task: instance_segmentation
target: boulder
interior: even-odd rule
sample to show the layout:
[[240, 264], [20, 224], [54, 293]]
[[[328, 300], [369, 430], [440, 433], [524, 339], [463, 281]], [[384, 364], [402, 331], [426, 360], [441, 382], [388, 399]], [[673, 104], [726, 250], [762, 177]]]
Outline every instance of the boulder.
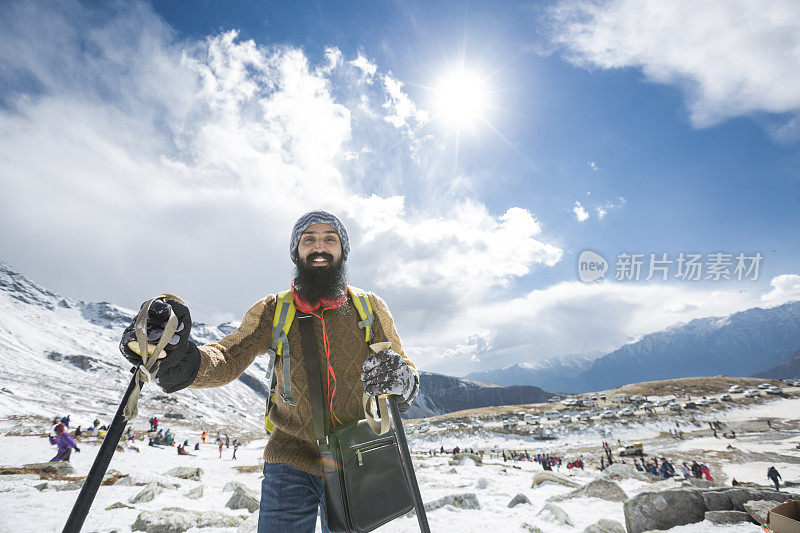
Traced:
[[534, 475], [531, 488], [535, 488], [540, 484], [546, 482], [553, 482], [572, 488], [578, 488], [580, 484], [548, 471], [541, 471], [543, 472], [538, 472]]
[[248, 489], [240, 487], [237, 487], [231, 497], [226, 504], [226, 507], [233, 509], [246, 509], [250, 512], [253, 512], [259, 509], [260, 503], [258, 497], [253, 492]]
[[242, 483], [238, 481], [228, 481], [223, 487], [223, 492], [234, 491], [238, 488], [243, 488], [241, 489], [249, 490], [247, 486]]
[[114, 484], [115, 485], [126, 486], [131, 486], [135, 485], [135, 482], [130, 475], [125, 475], [117, 480]]
[[541, 529], [539, 527], [526, 523], [522, 523], [520, 527], [521, 527], [521, 529], [530, 533], [543, 533]]
[[766, 500], [781, 503], [787, 500], [792, 499], [800, 501], [800, 494], [794, 494], [785, 492], [766, 489], [762, 489], [738, 488], [729, 489], [723, 492], [728, 495], [733, 505], [733, 509], [740, 511], [745, 511], [744, 502], [755, 500]]
[[207, 527], [230, 528], [239, 526], [243, 520], [241, 517], [227, 515], [214, 511], [203, 512], [193, 511], [176, 508], [168, 508], [156, 511], [145, 511], [139, 514], [135, 522], [132, 526], [132, 531], [143, 531], [149, 533], [181, 533], [194, 527], [201, 528]]
[[[425, 511], [430, 512], [448, 505], [461, 509], [480, 509], [480, 505], [477, 498], [476, 494], [472, 493], [466, 493], [462, 494], [457, 494], [446, 496], [437, 500], [424, 504]], [[412, 510], [404, 516], [410, 517], [415, 515], [415, 510]]]
[[238, 526], [236, 533], [257, 533], [258, 525], [259, 513], [256, 512], [251, 514], [247, 519]]
[[704, 502], [702, 492], [696, 489], [677, 489], [658, 492], [648, 492], [642, 493], [627, 500], [623, 506], [627, 531], [629, 533], [641, 533], [651, 530], [666, 530], [676, 526], [694, 523], [704, 520], [707, 509]]
[[566, 512], [560, 507], [552, 503], [546, 503], [544, 507], [537, 514], [545, 517], [559, 524], [564, 525], [564, 524], [574, 526], [574, 523]]
[[769, 500], [751, 500], [743, 504], [745, 511], [753, 518], [755, 522], [761, 525], [765, 525], [768, 517], [768, 512], [779, 503]]
[[603, 470], [603, 476], [608, 479], [633, 479], [641, 481], [651, 482], [662, 481], [662, 478], [642, 471], [639, 471], [634, 467], [630, 465], [622, 463], [614, 463]]
[[707, 511], [705, 514], [705, 519], [711, 523], [724, 524], [744, 522], [750, 522], [751, 518], [749, 513], [732, 510], [724, 510], [722, 511]]
[[78, 490], [82, 488], [83, 484], [79, 482], [56, 483], [54, 482], [43, 482], [43, 483], [35, 485], [35, 488], [40, 491], [49, 490], [63, 491]]
[[54, 461], [52, 462], [26, 464], [22, 466], [23, 472], [19, 473], [26, 473], [26, 471], [32, 473], [43, 473], [67, 476], [77, 474], [71, 463], [64, 461]]
[[105, 510], [111, 510], [121, 508], [135, 508], [131, 506], [121, 502], [117, 502], [105, 508]]
[[696, 478], [692, 477], [684, 480], [687, 484], [694, 487], [703, 488], [709, 488], [714, 487], [719, 485], [713, 481], [709, 481], [701, 478]]
[[718, 511], [733, 510], [734, 507], [728, 494], [724, 491], [720, 492], [708, 491], [703, 493], [703, 499], [706, 506], [709, 511]]
[[160, 480], [155, 481], [155, 482], [159, 487], [170, 490], [176, 490], [180, 488], [180, 484], [176, 483], [173, 483]]
[[607, 519], [601, 519], [596, 523], [585, 528], [583, 533], [626, 533], [625, 528], [622, 524], [616, 521]]
[[186, 497], [192, 499], [198, 499], [203, 496], [204, 488], [203, 484], [192, 489], [183, 495]]
[[179, 466], [181, 467], [176, 467], [168, 471], [165, 475], [166, 475], [183, 479], [198, 481], [202, 478], [203, 472], [202, 468], [194, 467], [187, 467]]
[[548, 501], [562, 501], [573, 498], [580, 497], [592, 497], [614, 502], [625, 502], [628, 498], [626, 494], [615, 482], [600, 478], [597, 478], [584, 486], [564, 495], [559, 495], [549, 498]]
[[532, 504], [528, 497], [523, 494], [519, 493], [508, 503], [507, 508], [512, 508], [520, 504]]
[[463, 453], [459, 453], [454, 455], [452, 459], [447, 463], [450, 465], [462, 465], [466, 463], [471, 460], [474, 464], [478, 466], [482, 466], [482, 456], [475, 454]]
[[155, 483], [151, 483], [146, 485], [144, 489], [134, 496], [129, 499], [129, 503], [140, 503], [149, 502], [153, 500], [156, 496], [163, 492], [163, 488]]

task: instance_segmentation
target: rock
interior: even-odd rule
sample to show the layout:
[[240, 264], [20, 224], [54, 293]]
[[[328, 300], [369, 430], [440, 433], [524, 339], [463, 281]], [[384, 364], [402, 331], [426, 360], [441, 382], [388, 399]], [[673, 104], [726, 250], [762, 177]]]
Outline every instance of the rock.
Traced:
[[68, 476], [77, 474], [71, 463], [64, 461], [53, 461], [55, 462], [37, 463], [26, 464], [21, 468], [32, 473], [44, 473]]
[[226, 504], [226, 507], [233, 509], [246, 509], [250, 512], [253, 512], [259, 509], [260, 502], [257, 496], [250, 490], [242, 487], [237, 487], [229, 500]]
[[704, 502], [702, 492], [696, 489], [677, 489], [658, 492], [648, 492], [642, 493], [627, 500], [623, 506], [627, 531], [629, 533], [641, 533], [651, 530], [666, 530], [676, 526], [694, 523], [704, 520], [707, 509]]
[[526, 531], [530, 533], [543, 533], [541, 529], [539, 527], [531, 525], [527, 523], [523, 523], [520, 527], [525, 531]]
[[544, 507], [536, 514], [548, 517], [559, 524], [564, 524], [574, 526], [573, 522], [567, 513], [560, 507], [552, 503], [546, 503]]
[[192, 499], [198, 499], [202, 497], [203, 495], [204, 490], [204, 486], [203, 485], [199, 485], [199, 486], [192, 489], [183, 495], [186, 497]]
[[250, 515], [245, 521], [240, 524], [237, 530], [237, 533], [257, 533], [258, 525], [259, 513], [255, 512]]
[[[424, 504], [425, 512], [429, 512], [443, 507], [447, 505], [462, 509], [480, 509], [480, 505], [478, 501], [477, 496], [473, 493], [466, 493], [462, 494], [457, 494], [446, 496], [437, 500]], [[408, 513], [404, 516], [410, 517], [415, 515], [415, 511], [413, 510]]]
[[159, 480], [155, 482], [159, 487], [166, 489], [172, 490], [176, 490], [180, 488], [180, 484], [176, 483], [172, 483]]
[[202, 468], [194, 467], [175, 467], [164, 474], [182, 479], [193, 480], [198, 481], [202, 478], [203, 472]]
[[781, 503], [787, 500], [792, 499], [800, 501], [800, 494], [794, 494], [785, 492], [766, 489], [760, 489], [740, 488], [735, 488], [724, 491], [729, 497], [735, 510], [740, 511], [745, 511], [744, 502], [755, 500], [766, 500]]
[[452, 468], [447, 472], [452, 474], [456, 474], [459, 472], [454, 468]]
[[64, 491], [76, 490], [80, 490], [83, 484], [79, 482], [56, 483], [50, 482], [45, 482], [34, 486], [39, 491], [49, 490]]
[[579, 497], [592, 497], [614, 502], [625, 502], [628, 498], [624, 491], [615, 482], [600, 478], [598, 478], [583, 486], [569, 493], [552, 497], [547, 501], [565, 501], [563, 500]]
[[603, 476], [608, 479], [633, 479], [641, 481], [651, 482], [662, 481], [662, 478], [648, 473], [639, 471], [635, 468], [633, 466], [622, 463], [615, 463], [603, 469]]
[[476, 482], [476, 488], [481, 489], [485, 489], [488, 487], [489, 483], [487, 479], [485, 478], [479, 478]]
[[512, 508], [520, 504], [532, 504], [528, 497], [523, 494], [519, 493], [508, 503], [507, 508]]
[[107, 510], [111, 510], [121, 508], [135, 508], [131, 506], [121, 502], [117, 502], [105, 508]]
[[729, 496], [725, 491], [717, 492], [708, 491], [703, 493], [703, 499], [706, 506], [709, 511], [718, 511], [733, 510], [734, 507]]
[[540, 484], [546, 482], [554, 482], [571, 488], [575, 488], [579, 487], [579, 484], [551, 472], [544, 471], [542, 472], [538, 472], [534, 475], [531, 488], [535, 488]]
[[721, 524], [745, 522], [752, 521], [749, 513], [732, 510], [724, 510], [722, 511], [707, 511], [705, 514], [705, 519], [712, 523]]
[[469, 459], [473, 461], [477, 465], [482, 465], [482, 457], [477, 454], [463, 453], [459, 453], [454, 455], [452, 460], [453, 464], [464, 464], [465, 460]]
[[761, 525], [765, 525], [767, 521], [768, 512], [778, 504], [777, 502], [769, 500], [752, 500], [744, 503], [743, 506], [746, 512], [753, 518], [755, 522]]
[[692, 477], [685, 480], [691, 486], [701, 488], [709, 488], [713, 487], [718, 486], [715, 482], [706, 480], [705, 479], [697, 478]]
[[207, 527], [230, 528], [239, 526], [244, 520], [240, 517], [227, 515], [214, 511], [203, 512], [191, 511], [178, 508], [169, 508], [156, 511], [145, 511], [139, 514], [132, 527], [132, 531], [144, 531], [148, 533], [181, 533], [195, 527], [200, 528]]
[[585, 528], [583, 533], [626, 533], [624, 526], [617, 521], [605, 519], [601, 519], [596, 523]]
[[127, 475], [120, 478], [116, 481], [115, 485], [127, 486], [131, 486], [135, 485], [135, 483], [130, 475]]
[[249, 490], [247, 486], [240, 482], [236, 481], [228, 481], [223, 487], [223, 492], [234, 491], [238, 488], [243, 488], [241, 489]]
[[150, 483], [141, 491], [136, 495], [129, 499], [129, 503], [140, 503], [149, 502], [153, 500], [156, 496], [163, 492], [163, 488], [155, 483]]

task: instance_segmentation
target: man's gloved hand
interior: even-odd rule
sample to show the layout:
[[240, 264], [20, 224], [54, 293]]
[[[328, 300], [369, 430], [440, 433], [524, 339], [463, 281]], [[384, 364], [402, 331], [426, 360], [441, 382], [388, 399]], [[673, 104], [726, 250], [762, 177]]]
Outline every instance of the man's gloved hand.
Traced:
[[365, 394], [369, 396], [376, 396], [385, 394], [400, 395], [404, 401], [408, 401], [412, 396], [416, 387], [416, 377], [411, 368], [399, 354], [390, 349], [386, 349], [369, 356], [363, 365], [364, 373], [361, 374], [361, 379], [364, 383]]
[[[147, 340], [149, 344], [158, 344], [170, 315], [170, 309], [174, 311], [179, 324], [176, 332], [164, 348], [164, 355], [157, 363], [156, 381], [163, 390], [168, 393], [174, 392], [188, 387], [195, 379], [199, 370], [201, 357], [197, 346], [189, 340], [190, 331], [192, 322], [188, 308], [182, 303], [174, 299], [163, 301], [159, 299], [153, 302], [149, 310], [147, 324]], [[128, 345], [131, 341], [138, 345], [134, 329], [135, 325], [135, 320], [124, 330], [120, 344], [120, 351], [132, 364], [137, 365], [142, 362], [142, 357], [131, 349]], [[150, 371], [156, 372], [156, 366]]]

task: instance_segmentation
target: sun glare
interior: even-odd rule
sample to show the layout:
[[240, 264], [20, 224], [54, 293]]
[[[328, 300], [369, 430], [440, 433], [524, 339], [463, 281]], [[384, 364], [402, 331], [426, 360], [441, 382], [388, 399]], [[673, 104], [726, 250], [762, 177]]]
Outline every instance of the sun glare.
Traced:
[[441, 79], [435, 90], [435, 96], [434, 109], [435, 115], [449, 125], [460, 129], [474, 126], [477, 121], [482, 118], [488, 103], [486, 82], [474, 73], [463, 69], [452, 73]]

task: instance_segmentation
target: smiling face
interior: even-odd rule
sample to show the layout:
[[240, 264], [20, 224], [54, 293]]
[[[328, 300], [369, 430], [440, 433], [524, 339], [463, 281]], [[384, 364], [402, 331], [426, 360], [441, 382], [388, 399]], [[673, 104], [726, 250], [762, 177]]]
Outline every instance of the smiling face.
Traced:
[[322, 223], [316, 223], [305, 229], [301, 235], [297, 248], [297, 255], [299, 259], [306, 267], [313, 268], [331, 267], [340, 261], [342, 254], [342, 248], [340, 238], [338, 234], [332, 226]]

